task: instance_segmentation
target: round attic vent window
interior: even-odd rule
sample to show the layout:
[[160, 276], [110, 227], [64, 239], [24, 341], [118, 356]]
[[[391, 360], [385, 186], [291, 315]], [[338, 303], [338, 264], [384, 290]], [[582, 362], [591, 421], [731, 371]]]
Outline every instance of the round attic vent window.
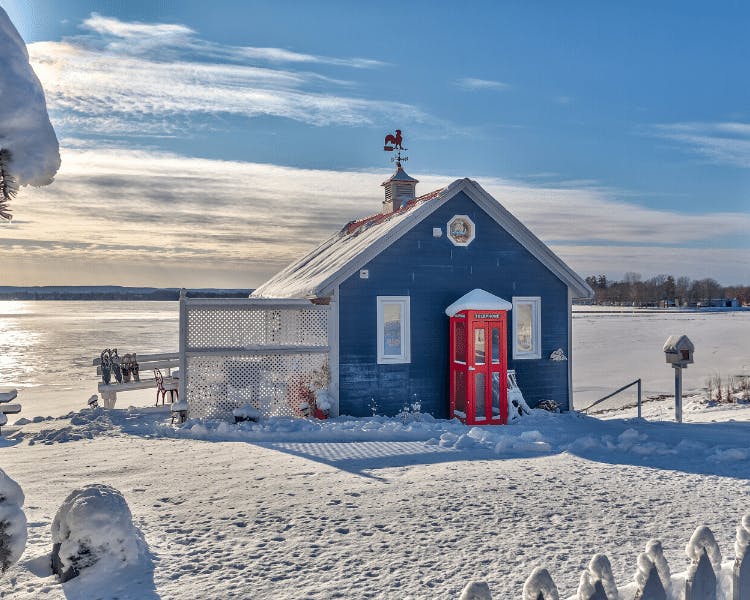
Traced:
[[454, 245], [459, 246], [468, 246], [474, 240], [476, 231], [474, 222], [466, 215], [455, 215], [448, 221], [447, 228], [447, 236]]

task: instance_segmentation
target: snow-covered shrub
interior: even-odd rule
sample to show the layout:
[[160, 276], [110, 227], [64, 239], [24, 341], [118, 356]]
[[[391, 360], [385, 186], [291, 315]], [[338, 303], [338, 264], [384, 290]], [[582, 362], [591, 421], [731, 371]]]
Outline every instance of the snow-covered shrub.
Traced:
[[27, 537], [27, 521], [22, 508], [24, 501], [24, 495], [20, 486], [0, 468], [0, 576], [19, 560], [25, 548]]
[[463, 590], [459, 600], [492, 600], [492, 596], [488, 584], [482, 580], [468, 583]]
[[103, 484], [92, 484], [73, 491], [65, 500], [56, 515], [52, 525], [53, 549], [52, 563], [53, 569], [63, 582], [75, 577], [84, 569], [100, 565], [107, 570], [112, 570], [136, 563], [145, 551], [145, 545], [140, 532], [133, 524], [130, 510], [124, 497], [118, 490]]

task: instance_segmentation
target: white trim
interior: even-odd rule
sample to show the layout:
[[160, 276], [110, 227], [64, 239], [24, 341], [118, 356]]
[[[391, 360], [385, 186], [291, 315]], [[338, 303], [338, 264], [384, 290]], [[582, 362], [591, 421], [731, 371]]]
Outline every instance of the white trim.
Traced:
[[328, 326], [329, 366], [329, 373], [330, 379], [328, 391], [334, 399], [334, 402], [330, 412], [332, 417], [339, 416], [340, 412], [339, 393], [339, 305], [340, 298], [339, 286], [336, 286], [329, 305]]
[[[466, 247], [476, 238], [476, 226], [473, 220], [468, 215], [462, 214], [456, 214], [451, 217], [446, 224], [447, 237], [453, 245], [460, 247]], [[470, 233], [467, 240], [464, 242], [460, 242], [454, 239], [451, 233], [451, 223], [457, 219], [462, 219], [467, 221], [470, 226]]]
[[[512, 339], [513, 357], [514, 360], [525, 359], [541, 359], [541, 297], [517, 296], [512, 297], [513, 311]], [[518, 329], [517, 331], [519, 311], [517, 307], [521, 304], [530, 304], [532, 307], [532, 321], [533, 351], [529, 352], [519, 352], [517, 348]]]
[[[410, 363], [410, 296], [377, 296], [376, 300], [377, 304], [377, 364], [397, 364]], [[401, 308], [400, 334], [401, 338], [401, 354], [396, 356], [384, 354], [384, 321], [383, 308], [385, 304], [398, 304]]]
[[567, 350], [568, 394], [568, 410], [574, 410], [573, 399], [572, 354], [573, 341], [572, 338], [572, 307], [573, 295], [570, 289], [568, 291], [568, 304], [567, 308], [568, 314], [567, 320], [568, 324], [567, 341]]

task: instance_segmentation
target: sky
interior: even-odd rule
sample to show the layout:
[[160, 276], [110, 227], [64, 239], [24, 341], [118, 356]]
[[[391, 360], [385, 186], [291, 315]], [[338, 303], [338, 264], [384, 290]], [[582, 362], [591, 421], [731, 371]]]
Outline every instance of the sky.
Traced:
[[24, 188], [13, 203], [14, 221], [0, 226], [4, 285], [147, 285], [177, 287], [255, 287], [354, 218], [378, 212], [383, 191], [379, 184], [392, 172], [391, 156], [382, 150], [384, 135], [401, 128], [409, 157], [406, 170], [420, 181], [417, 193], [426, 193], [461, 177], [472, 177], [583, 276], [602, 273], [615, 280], [632, 270], [646, 278], [661, 273], [714, 278], [725, 284], [750, 283], [750, 82], [746, 74], [750, 50], [750, 7], [741, 3], [660, 2], [413, 2], [402, 3], [150, 0], [0, 0], [27, 44], [31, 62], [45, 90], [50, 117], [60, 142], [62, 165], [52, 185]]

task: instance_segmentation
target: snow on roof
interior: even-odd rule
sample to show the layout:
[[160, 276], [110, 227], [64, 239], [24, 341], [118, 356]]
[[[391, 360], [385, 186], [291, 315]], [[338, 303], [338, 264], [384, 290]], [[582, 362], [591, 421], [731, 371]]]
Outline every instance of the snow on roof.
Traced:
[[446, 316], [453, 317], [458, 313], [465, 310], [508, 311], [512, 309], [512, 304], [505, 300], [481, 289], [474, 289], [454, 302], [445, 309]]
[[384, 181], [381, 185], [385, 186], [388, 183], [394, 181], [398, 181], [418, 183], [418, 180], [408, 175], [399, 164], [394, 174], [388, 179]]
[[3, 67], [0, 71], [0, 147], [11, 152], [11, 173], [16, 176], [20, 185], [32, 185], [37, 186], [49, 184], [60, 166], [59, 145], [48, 115], [44, 93], [40, 82], [30, 65], [26, 45], [4, 10], [0, 6], [0, 55], [3, 61]]
[[366, 265], [371, 260], [458, 193], [464, 192], [482, 209], [573, 291], [574, 297], [585, 298], [593, 297], [593, 292], [586, 282], [568, 266], [516, 218], [474, 181], [464, 178], [453, 182], [449, 186], [411, 200], [396, 212], [385, 214], [376, 214], [363, 219], [351, 222], [308, 254], [287, 267], [252, 292], [251, 297], [272, 298], [309, 298], [329, 296], [337, 285]]
[[666, 341], [662, 350], [666, 353], [670, 353], [675, 354], [684, 349], [687, 350], [694, 351], [694, 345], [686, 335], [671, 335]]

